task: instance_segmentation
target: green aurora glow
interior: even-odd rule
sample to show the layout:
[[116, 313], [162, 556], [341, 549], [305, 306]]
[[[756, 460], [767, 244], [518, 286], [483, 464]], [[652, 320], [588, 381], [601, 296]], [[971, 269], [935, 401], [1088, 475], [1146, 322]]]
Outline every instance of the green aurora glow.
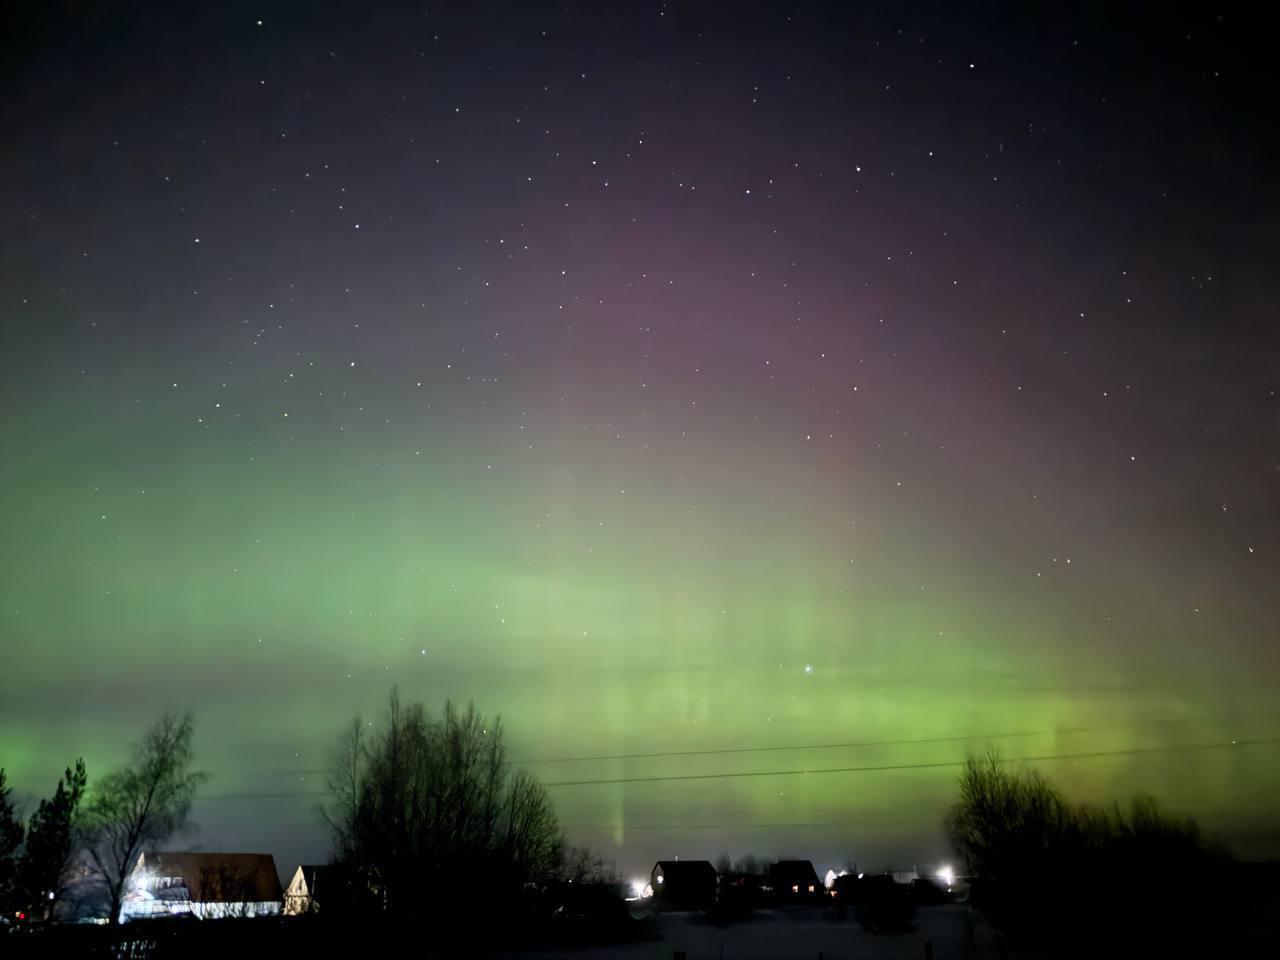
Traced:
[[[1261, 218], [1220, 229], [1213, 214], [1258, 186], [1253, 148], [1222, 133], [1231, 162], [1210, 199], [1154, 208], [1138, 188], [1153, 177], [1198, 198], [1201, 149], [1157, 117], [1119, 134], [1083, 107], [1054, 124], [1062, 75], [1074, 77], [1090, 111], [1100, 99], [1085, 68], [1006, 64], [990, 35], [949, 34], [921, 62], [862, 25], [778, 24], [708, 27], [705, 50], [627, 26], [584, 33], [613, 54], [587, 89], [572, 58], [523, 41], [464, 24], [430, 77], [387, 50], [422, 28], [391, 16], [343, 42], [331, 75], [332, 22], [308, 40], [217, 23], [194, 37], [201, 76], [70, 73], [56, 50], [33, 54], [7, 97], [24, 135], [0, 151], [1, 213], [0, 324], [0, 760], [23, 792], [47, 793], [62, 767], [83, 753], [92, 779], [123, 758], [130, 740], [166, 705], [196, 711], [198, 760], [211, 772], [193, 844], [274, 852], [281, 867], [327, 852], [316, 811], [329, 747], [351, 715], [377, 720], [389, 687], [433, 705], [451, 697], [503, 716], [513, 757], [553, 784], [552, 792], [571, 839], [600, 847], [632, 872], [661, 856], [754, 852], [923, 865], [948, 857], [939, 822], [956, 778], [950, 763], [990, 742], [1012, 757], [1179, 748], [1039, 763], [1074, 799], [1103, 802], [1145, 789], [1252, 853], [1278, 853], [1276, 744], [1229, 743], [1277, 736], [1279, 538], [1273, 236]], [[676, 780], [637, 779], [849, 767], [896, 769]], [[862, 58], [851, 64], [827, 36], [848, 36]], [[904, 77], [899, 101], [880, 96], [884, 76]], [[466, 65], [493, 61], [505, 70], [479, 78]]]

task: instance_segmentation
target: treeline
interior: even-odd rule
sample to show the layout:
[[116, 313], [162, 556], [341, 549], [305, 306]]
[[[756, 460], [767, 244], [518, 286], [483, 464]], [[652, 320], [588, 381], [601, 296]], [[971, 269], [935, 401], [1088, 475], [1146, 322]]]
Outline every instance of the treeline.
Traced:
[[83, 758], [65, 770], [50, 799], [42, 799], [25, 826], [15, 806], [4, 769], [0, 768], [0, 912], [5, 918], [41, 921], [91, 915], [117, 922], [131, 872], [143, 850], [162, 842], [186, 826], [194, 794], [207, 775], [192, 769], [194, 728], [191, 714], [165, 713], [148, 729], [134, 748], [129, 762], [109, 772], [91, 787]]
[[1185, 952], [1197, 938], [1215, 937], [1230, 920], [1230, 855], [1204, 837], [1195, 821], [1167, 815], [1150, 796], [1137, 796], [1128, 803], [1103, 808], [1071, 803], [1036, 770], [1006, 763], [995, 753], [969, 758], [960, 779], [960, 799], [947, 814], [946, 825], [952, 843], [973, 874], [972, 899], [998, 928], [1021, 941], [1077, 946], [1101, 955], [1145, 950], [1175, 941]]
[[64, 772], [51, 799], [42, 799], [25, 827], [13, 801], [5, 770], [0, 767], [0, 912], [6, 917], [18, 916], [47, 919], [58, 902], [74, 847], [79, 808], [86, 789], [87, 775], [82, 758]]
[[[618, 879], [616, 866], [588, 850], [567, 845], [546, 790], [532, 775], [508, 763], [502, 721], [448, 703], [435, 715], [419, 703], [403, 704], [393, 688], [385, 716], [376, 724], [355, 718], [341, 737], [333, 757], [329, 781], [331, 801], [321, 812], [332, 834], [333, 854], [324, 889], [329, 916], [363, 918], [373, 913], [409, 922], [428, 918], [451, 928], [473, 914], [482, 901], [488, 909], [511, 906], [523, 896], [560, 882], [612, 882]], [[128, 762], [91, 783], [83, 759], [68, 767], [50, 796], [27, 818], [16, 808], [5, 771], [0, 767], [0, 916], [30, 922], [100, 917], [117, 924], [140, 854], [159, 849], [188, 826], [192, 802], [208, 775], [194, 768], [192, 716], [167, 712], [145, 731]]]

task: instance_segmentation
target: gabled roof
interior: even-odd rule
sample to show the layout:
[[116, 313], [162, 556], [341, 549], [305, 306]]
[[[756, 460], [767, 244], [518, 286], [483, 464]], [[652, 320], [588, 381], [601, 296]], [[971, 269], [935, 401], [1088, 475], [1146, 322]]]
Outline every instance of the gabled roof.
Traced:
[[141, 856], [135, 870], [157, 876], [178, 878], [189, 893], [191, 901], [199, 903], [244, 902], [268, 902], [281, 900], [282, 893], [273, 858], [270, 854], [239, 853], [155, 852]]
[[807, 860], [785, 859], [774, 862], [770, 867], [769, 876], [773, 883], [796, 884], [803, 885], [816, 884], [818, 879], [816, 871], [811, 861]]
[[661, 868], [664, 876], [669, 878], [713, 880], [718, 876], [714, 866], [707, 860], [687, 860], [683, 861], [672, 860], [668, 861], [658, 861], [655, 865], [653, 873]]

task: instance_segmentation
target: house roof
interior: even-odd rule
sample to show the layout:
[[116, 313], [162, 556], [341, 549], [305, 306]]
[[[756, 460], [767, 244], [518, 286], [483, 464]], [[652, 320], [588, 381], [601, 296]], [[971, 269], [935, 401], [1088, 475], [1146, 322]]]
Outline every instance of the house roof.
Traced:
[[671, 860], [669, 861], [658, 861], [654, 866], [654, 874], [660, 867], [664, 876], [671, 879], [700, 880], [715, 879], [718, 875], [714, 866], [707, 860], [689, 860], [681, 861]]
[[188, 891], [192, 901], [202, 903], [235, 902], [267, 902], [281, 900], [282, 892], [273, 858], [270, 854], [241, 853], [153, 852], [142, 857], [135, 869], [159, 876], [179, 878]]
[[770, 867], [770, 878], [775, 883], [789, 883], [805, 885], [817, 883], [817, 873], [811, 861], [791, 859], [775, 861]]

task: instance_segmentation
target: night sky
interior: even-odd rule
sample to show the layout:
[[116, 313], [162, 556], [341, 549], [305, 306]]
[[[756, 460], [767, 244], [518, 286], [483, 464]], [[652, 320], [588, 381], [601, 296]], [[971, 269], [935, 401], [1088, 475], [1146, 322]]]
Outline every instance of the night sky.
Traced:
[[330, 745], [355, 713], [376, 721], [390, 686], [434, 706], [451, 697], [504, 717], [512, 756], [548, 782], [567, 833], [636, 872], [660, 856], [714, 857], [723, 850], [926, 868], [949, 858], [939, 815], [955, 793], [956, 760], [989, 744], [1036, 763], [1075, 800], [1104, 802], [1143, 789], [1221, 833], [1245, 856], [1280, 855], [1280, 706], [1280, 291], [1273, 23], [1214, 9], [1065, 8], [744, 4], [292, 5], [39, 5], [6, 24], [0, 68], [0, 755], [19, 790], [45, 794], [77, 754], [100, 776], [165, 706], [195, 710], [197, 759], [213, 775], [194, 811], [204, 849], [271, 851], [283, 870], [329, 852], [316, 810]]

